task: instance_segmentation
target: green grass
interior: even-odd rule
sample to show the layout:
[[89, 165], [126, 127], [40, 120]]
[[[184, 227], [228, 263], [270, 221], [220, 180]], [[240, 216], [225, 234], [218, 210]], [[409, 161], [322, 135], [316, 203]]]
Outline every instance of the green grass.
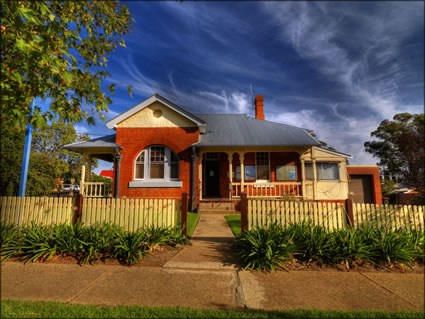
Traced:
[[75, 305], [52, 302], [29, 302], [5, 300], [1, 302], [1, 318], [283, 318], [293, 319], [304, 318], [390, 318], [424, 318], [424, 312], [389, 312], [367, 311], [352, 312], [309, 310], [273, 311], [251, 310], [238, 311], [236, 310], [199, 310], [184, 308], [158, 307], [158, 308], [135, 306], [113, 306], [115, 307], [92, 305]]
[[199, 214], [191, 212], [188, 212], [187, 229], [187, 234], [189, 238], [192, 237], [194, 231], [199, 220]]
[[239, 215], [226, 215], [225, 218], [229, 225], [234, 235], [237, 236], [241, 231], [241, 216]]

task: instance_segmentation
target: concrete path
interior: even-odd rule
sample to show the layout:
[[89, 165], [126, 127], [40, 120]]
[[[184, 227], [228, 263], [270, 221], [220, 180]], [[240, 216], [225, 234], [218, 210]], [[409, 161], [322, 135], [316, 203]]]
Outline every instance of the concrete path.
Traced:
[[246, 271], [230, 270], [189, 270], [165, 268], [132, 267], [99, 265], [93, 266], [88, 265], [80, 266], [72, 264], [27, 264], [8, 262], [1, 264], [1, 299], [36, 301], [54, 301], [78, 304], [124, 305], [173, 306], [207, 309], [243, 308], [272, 310], [289, 309], [357, 310], [376, 310], [397, 311], [401, 310], [424, 311], [424, 274], [334, 272], [306, 271], [278, 272], [269, 274]]
[[221, 270], [238, 269], [237, 260], [235, 252], [232, 248], [234, 237], [223, 214], [200, 214], [200, 219], [191, 240], [192, 245], [185, 247], [163, 267], [170, 268], [201, 269], [217, 269]]

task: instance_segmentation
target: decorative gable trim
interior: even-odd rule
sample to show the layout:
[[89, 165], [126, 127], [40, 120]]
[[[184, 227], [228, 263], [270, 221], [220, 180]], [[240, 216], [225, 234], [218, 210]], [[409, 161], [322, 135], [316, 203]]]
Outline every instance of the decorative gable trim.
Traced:
[[147, 107], [153, 103], [158, 101], [196, 124], [199, 128], [201, 134], [206, 132], [206, 122], [187, 111], [179, 106], [175, 104], [163, 97], [155, 93], [154, 95], [145, 100], [137, 105], [131, 108], [125, 112], [119, 115], [106, 123], [106, 126], [111, 129], [116, 128], [118, 124], [140, 111]]

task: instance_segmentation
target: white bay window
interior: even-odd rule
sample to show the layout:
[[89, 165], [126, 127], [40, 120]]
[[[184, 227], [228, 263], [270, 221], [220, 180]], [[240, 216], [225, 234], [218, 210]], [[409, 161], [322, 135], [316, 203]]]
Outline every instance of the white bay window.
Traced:
[[176, 154], [172, 150], [167, 147], [159, 145], [154, 145], [143, 150], [137, 157], [134, 163], [134, 177], [133, 181], [129, 183], [129, 187], [181, 187], [182, 185], [181, 181], [179, 181], [179, 160]]

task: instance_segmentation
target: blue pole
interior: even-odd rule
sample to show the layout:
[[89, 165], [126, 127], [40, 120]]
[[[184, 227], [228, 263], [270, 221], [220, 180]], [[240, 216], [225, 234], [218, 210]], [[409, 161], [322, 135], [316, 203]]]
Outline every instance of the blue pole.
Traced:
[[21, 171], [20, 182], [18, 194], [19, 197], [25, 197], [27, 179], [29, 162], [30, 156], [31, 144], [33, 127], [29, 124], [27, 124], [25, 142], [23, 156]]
[[27, 179], [29, 162], [30, 156], [31, 144], [32, 136], [32, 132], [33, 128], [32, 127], [28, 122], [26, 130], [26, 134], [24, 148], [22, 165], [21, 170], [20, 183], [19, 187], [18, 196], [21, 197], [20, 202], [20, 206], [18, 218], [18, 222], [17, 226], [19, 227], [20, 223], [21, 212], [22, 206], [22, 197], [25, 197]]

